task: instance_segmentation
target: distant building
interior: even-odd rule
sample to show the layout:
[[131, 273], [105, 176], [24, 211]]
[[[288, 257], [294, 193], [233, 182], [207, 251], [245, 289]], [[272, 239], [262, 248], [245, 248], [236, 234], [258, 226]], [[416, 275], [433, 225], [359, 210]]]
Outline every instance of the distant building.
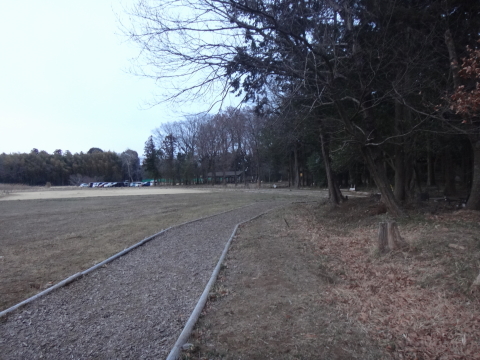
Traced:
[[[223, 183], [223, 180], [225, 176], [225, 183], [240, 183], [244, 181], [243, 171], [224, 171], [226, 172], [221, 171], [217, 171], [216, 173], [215, 171], [215, 177], [216, 183]], [[209, 172], [208, 174], [207, 172], [207, 182], [210, 182], [209, 183], [213, 182], [214, 174], [213, 172]]]

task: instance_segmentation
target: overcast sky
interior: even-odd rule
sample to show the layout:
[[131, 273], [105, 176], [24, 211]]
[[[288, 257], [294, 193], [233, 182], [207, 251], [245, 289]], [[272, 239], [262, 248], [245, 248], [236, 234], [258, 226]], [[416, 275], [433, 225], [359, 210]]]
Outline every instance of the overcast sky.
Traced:
[[[153, 93], [159, 90], [151, 80], [138, 78], [128, 73], [130, 62], [138, 53], [138, 49], [119, 35], [116, 13], [123, 14], [120, 2], [108, 0], [0, 0], [0, 153], [27, 152], [34, 148], [52, 153], [55, 149], [69, 150], [73, 153], [88, 150], [92, 147], [121, 152], [128, 148], [143, 153], [144, 144], [152, 130], [164, 122], [180, 119], [182, 115], [171, 110], [173, 106], [167, 104], [144, 110], [146, 101], [152, 100]], [[187, 113], [190, 105], [186, 104], [182, 110]]]

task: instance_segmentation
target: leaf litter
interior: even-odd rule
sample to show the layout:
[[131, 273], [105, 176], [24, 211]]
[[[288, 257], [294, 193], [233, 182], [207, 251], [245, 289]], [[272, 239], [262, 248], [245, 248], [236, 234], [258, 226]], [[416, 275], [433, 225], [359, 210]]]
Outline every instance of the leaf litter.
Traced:
[[[480, 213], [471, 211], [460, 211], [439, 216], [426, 216], [427, 224], [415, 220], [407, 222], [401, 231], [403, 236], [411, 246], [408, 251], [379, 256], [376, 252], [378, 234], [374, 219], [354, 227], [344, 236], [332, 235], [327, 226], [318, 226], [309, 219], [299, 219], [312, 235], [316, 254], [324, 258], [334, 258], [339, 260], [329, 262], [329, 271], [340, 274], [341, 281], [331, 286], [324, 299], [325, 303], [334, 304], [339, 310], [347, 311], [363, 325], [371, 337], [382, 343], [394, 359], [480, 359], [480, 298], [467, 290], [462, 292], [450, 286], [454, 275], [447, 265], [456, 260], [465, 262], [475, 268], [472, 274], [479, 271], [479, 248], [472, 248], [472, 242], [463, 243], [462, 247], [471, 250], [469, 258], [457, 249], [448, 249], [444, 244], [452, 239], [444, 236], [451, 224], [456, 226], [453, 233], [458, 238], [469, 237], [472, 227], [478, 231]], [[441, 281], [425, 286], [423, 279], [431, 277], [438, 273]], [[423, 244], [429, 242], [437, 243], [432, 249]], [[332, 226], [339, 225], [336, 221], [326, 221]]]
[[[480, 359], [480, 296], [469, 288], [480, 269], [480, 213], [472, 211], [436, 212], [434, 216], [428, 208], [410, 210], [410, 219], [398, 221], [401, 236], [411, 245], [408, 249], [380, 255], [376, 249], [378, 238], [378, 223], [387, 219], [387, 215], [378, 213], [372, 199], [353, 199], [332, 210], [328, 204], [295, 204], [289, 209], [290, 215], [278, 215], [263, 225], [267, 234], [260, 234], [253, 224], [250, 232], [243, 230], [229, 255], [229, 265], [237, 270], [228, 269], [222, 273], [221, 280], [225, 295], [208, 304], [192, 337], [197, 351], [183, 354], [186, 359], [247, 358], [279, 358], [367, 358], [353, 343], [362, 343], [362, 348], [373, 348], [368, 358], [387, 359]], [[303, 257], [294, 256], [290, 248], [290, 267], [304, 272], [301, 261], [317, 268], [317, 275], [324, 280], [318, 297], [307, 287], [289, 299], [291, 305], [296, 306], [296, 312], [283, 312], [283, 323], [270, 314], [262, 319], [263, 328], [252, 323], [251, 319], [267, 306], [279, 313], [289, 306], [282, 298], [267, 299], [261, 291], [274, 297], [268, 289], [256, 288], [257, 297], [246, 292], [259, 277], [257, 273], [258, 260], [252, 256], [264, 250], [261, 245], [269, 239], [282, 244], [282, 237], [293, 239]], [[324, 347], [341, 344], [341, 352], [331, 352], [325, 355], [300, 352], [311, 344]], [[276, 348], [269, 345], [267, 333], [273, 327], [278, 338]], [[305, 314], [311, 323], [325, 319], [324, 325], [310, 327], [300, 321]], [[358, 328], [364, 335], [364, 340], [360, 341], [352, 335]], [[243, 257], [240, 251], [242, 244], [250, 247]], [[312, 300], [299, 306], [298, 299], [304, 297]], [[244, 327], [240, 324], [226, 325], [229, 321], [249, 323]], [[246, 241], [245, 236], [256, 237], [256, 242]], [[273, 274], [285, 271], [279, 267], [272, 270]], [[284, 288], [282, 294], [287, 297], [290, 289]], [[294, 320], [300, 326], [295, 334]], [[336, 333], [329, 333], [330, 329], [337, 329]], [[278, 266], [269, 261], [268, 266]], [[374, 352], [376, 346], [382, 351]]]

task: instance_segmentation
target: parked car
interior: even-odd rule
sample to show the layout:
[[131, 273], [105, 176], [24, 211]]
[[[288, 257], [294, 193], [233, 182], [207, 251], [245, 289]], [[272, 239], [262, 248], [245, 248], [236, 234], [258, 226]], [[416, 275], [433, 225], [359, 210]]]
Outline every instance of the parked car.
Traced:
[[80, 187], [90, 187], [90, 185], [86, 183], [83, 183], [78, 186]]
[[143, 181], [142, 186], [151, 186], [151, 183], [149, 182], [144, 182]]
[[142, 186], [142, 182], [132, 182], [131, 184], [130, 182], [130, 187], [140, 187]]
[[110, 183], [106, 183], [102, 186], [105, 188], [110, 187], [114, 186], [112, 185], [116, 183], [108, 182]]
[[113, 187], [123, 187], [125, 186], [123, 182], [118, 182], [114, 183]]

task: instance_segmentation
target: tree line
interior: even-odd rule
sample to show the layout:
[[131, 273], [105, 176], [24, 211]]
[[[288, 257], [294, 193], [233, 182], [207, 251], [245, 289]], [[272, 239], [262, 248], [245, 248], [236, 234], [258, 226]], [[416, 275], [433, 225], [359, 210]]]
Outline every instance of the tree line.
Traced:
[[[358, 185], [369, 181], [374, 182], [390, 214], [402, 216], [404, 205], [425, 191], [426, 187], [440, 185], [444, 195], [453, 196], [461, 191], [468, 197], [467, 208], [480, 210], [480, 149], [478, 41], [480, 37], [480, 3], [464, 0], [327, 0], [323, 1], [255, 0], [168, 0], [157, 6], [157, 1], [141, 1], [131, 11], [133, 25], [127, 32], [142, 48], [146, 66], [139, 65], [143, 75], [148, 75], [160, 83], [177, 79], [169, 98], [176, 101], [186, 94], [193, 96], [209, 96], [217, 84], [221, 84], [222, 96], [232, 92], [254, 107], [257, 114], [268, 123], [267, 130], [279, 138], [275, 141], [303, 154], [283, 161], [314, 161], [310, 154], [316, 152], [322, 164], [332, 204], [343, 202], [339, 178], [348, 177], [348, 182]], [[274, 154], [269, 166], [275, 163], [273, 157], [281, 157], [281, 152]], [[307, 148], [315, 143], [315, 149]]]
[[140, 160], [136, 151], [128, 149], [120, 154], [109, 151], [103, 151], [98, 148], [92, 148], [86, 153], [81, 152], [73, 154], [69, 151], [56, 150], [51, 154], [34, 148], [30, 153], [22, 153], [0, 154], [0, 183], [19, 183], [34, 186], [47, 184], [56, 185], [78, 185], [83, 182], [102, 181], [122, 181], [126, 180], [133, 181], [140, 180], [142, 176], [142, 170], [140, 164]]
[[[143, 165], [148, 174], [155, 178], [164, 178], [169, 183], [197, 184], [202, 183], [212, 183], [210, 184], [233, 182], [237, 183], [256, 182], [267, 179], [265, 167], [270, 164], [263, 158], [267, 156], [269, 148], [267, 144], [268, 134], [264, 117], [260, 116], [251, 109], [239, 109], [229, 108], [214, 115], [203, 115], [187, 116], [184, 120], [163, 124], [153, 131], [154, 135], [149, 137], [145, 145], [144, 160]], [[278, 168], [269, 170], [272, 181], [284, 180], [288, 182], [288, 173]]]

